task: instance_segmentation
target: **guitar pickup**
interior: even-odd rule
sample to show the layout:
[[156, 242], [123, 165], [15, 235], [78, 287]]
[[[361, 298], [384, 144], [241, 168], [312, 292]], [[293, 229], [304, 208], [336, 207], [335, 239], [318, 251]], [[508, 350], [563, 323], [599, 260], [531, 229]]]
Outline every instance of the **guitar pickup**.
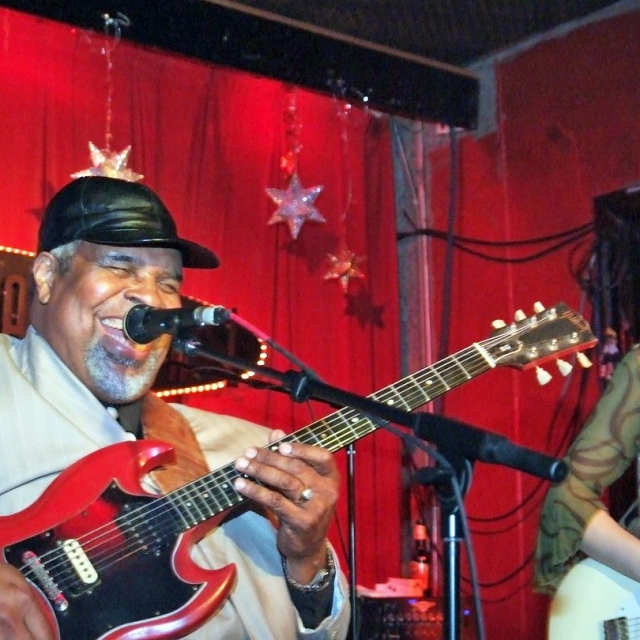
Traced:
[[74, 539], [68, 539], [62, 543], [62, 548], [75, 571], [83, 584], [89, 586], [95, 584], [98, 580], [98, 574], [79, 542]]

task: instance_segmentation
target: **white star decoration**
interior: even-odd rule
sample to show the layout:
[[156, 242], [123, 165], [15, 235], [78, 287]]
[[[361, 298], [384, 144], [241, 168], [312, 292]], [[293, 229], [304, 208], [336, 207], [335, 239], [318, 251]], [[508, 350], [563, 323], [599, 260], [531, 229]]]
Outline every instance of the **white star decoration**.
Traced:
[[349, 282], [352, 278], [362, 278], [366, 277], [358, 266], [366, 259], [363, 257], [358, 257], [345, 246], [338, 251], [337, 255], [327, 254], [328, 260], [331, 266], [330, 270], [324, 275], [324, 280], [338, 280], [342, 288], [344, 293], [347, 293]]
[[307, 189], [302, 188], [298, 176], [294, 173], [286, 190], [271, 188], [265, 189], [268, 195], [279, 207], [268, 222], [269, 226], [279, 222], [287, 222], [293, 239], [296, 239], [304, 222], [311, 221], [322, 223], [327, 222], [313, 205], [315, 200], [322, 190], [323, 186], [317, 186]]
[[81, 171], [71, 174], [73, 179], [85, 176], [102, 176], [114, 178], [118, 178], [133, 182], [141, 180], [144, 176], [136, 173], [127, 167], [128, 158], [131, 150], [131, 146], [126, 147], [122, 152], [113, 152], [107, 149], [100, 149], [93, 143], [89, 141], [89, 147], [91, 159], [93, 166]]

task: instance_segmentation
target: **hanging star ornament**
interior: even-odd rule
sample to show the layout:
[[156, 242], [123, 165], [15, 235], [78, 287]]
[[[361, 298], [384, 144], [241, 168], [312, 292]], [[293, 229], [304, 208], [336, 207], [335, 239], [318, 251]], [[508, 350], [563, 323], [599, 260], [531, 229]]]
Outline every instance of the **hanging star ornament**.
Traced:
[[300, 183], [298, 176], [294, 173], [291, 177], [288, 188], [284, 190], [267, 187], [266, 192], [278, 207], [276, 211], [268, 222], [269, 226], [283, 221], [288, 224], [293, 241], [297, 238], [304, 222], [311, 221], [322, 223], [327, 222], [313, 205], [315, 200], [322, 190], [323, 186], [316, 186], [305, 190]]
[[144, 176], [133, 171], [127, 167], [131, 146], [126, 147], [125, 149], [119, 152], [113, 152], [108, 149], [99, 149], [94, 143], [89, 142], [90, 155], [93, 167], [71, 174], [72, 179], [87, 176], [101, 176], [114, 178], [118, 178], [132, 182], [136, 182], [142, 179]]
[[331, 280], [339, 282], [345, 294], [347, 293], [348, 287], [350, 280], [355, 278], [360, 279], [366, 277], [360, 268], [360, 265], [366, 258], [357, 256], [344, 245], [336, 254], [326, 254], [330, 265], [330, 270], [324, 275], [324, 280]]

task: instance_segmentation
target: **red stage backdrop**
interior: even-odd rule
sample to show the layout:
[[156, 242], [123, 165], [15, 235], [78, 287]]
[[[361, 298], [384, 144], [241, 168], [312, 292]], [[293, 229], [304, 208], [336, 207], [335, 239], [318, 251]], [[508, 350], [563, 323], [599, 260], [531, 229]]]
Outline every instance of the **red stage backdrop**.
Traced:
[[[391, 156], [387, 119], [354, 108], [348, 117], [346, 155], [336, 101], [298, 90], [297, 107], [300, 124], [299, 177], [304, 187], [324, 186], [315, 203], [327, 224], [305, 223], [295, 243], [285, 225], [266, 225], [276, 208], [265, 192], [265, 187], [285, 188], [285, 177], [279, 165], [286, 148], [284, 115], [291, 96], [282, 84], [119, 42], [114, 48], [101, 34], [84, 32], [7, 10], [1, 10], [0, 85], [0, 192], [2, 196], [1, 245], [34, 250], [41, 210], [51, 195], [70, 180], [71, 173], [90, 167], [88, 141], [106, 147], [108, 95], [111, 89], [111, 151], [121, 151], [132, 144], [128, 167], [144, 176], [144, 183], [157, 190], [175, 215], [182, 234], [215, 249], [223, 265], [213, 273], [187, 273], [185, 294], [232, 308], [302, 360], [329, 383], [365, 395], [393, 382], [399, 375], [399, 332], [395, 232]], [[398, 443], [391, 436], [375, 433], [356, 444], [359, 581], [370, 586], [400, 571], [400, 460]], [[285, 394], [230, 387], [222, 392], [189, 397], [186, 401], [214, 411], [225, 412], [291, 431], [331, 412], [325, 405], [295, 405]], [[322, 279], [329, 269], [326, 253], [335, 253], [345, 225], [348, 247], [366, 260], [361, 266], [367, 278], [353, 281], [346, 296], [338, 284]], [[344, 549], [348, 530], [346, 492], [331, 536], [336, 545]], [[266, 364], [284, 370], [292, 365], [274, 355]], [[104, 46], [111, 46], [112, 71], [108, 74]], [[341, 452], [339, 463], [344, 472], [346, 457]]]
[[[386, 120], [355, 110], [350, 118], [349, 163], [343, 162], [335, 103], [329, 99], [298, 90], [298, 109], [302, 124], [299, 175], [304, 186], [325, 186], [316, 203], [327, 225], [305, 224], [297, 241], [292, 242], [285, 226], [267, 227], [274, 208], [263, 188], [285, 186], [278, 162], [285, 145], [283, 115], [289, 95], [281, 84], [120, 43], [113, 52], [113, 150], [133, 144], [129, 167], [145, 175], [145, 183], [157, 189], [175, 212], [183, 232], [217, 250], [224, 266], [215, 273], [189, 276], [187, 294], [232, 307], [296, 354], [330, 383], [366, 394], [395, 380], [399, 372], [396, 264], [390, 147]], [[460, 236], [511, 242], [552, 235], [593, 221], [592, 197], [640, 181], [640, 15], [636, 13], [585, 26], [496, 63], [497, 132], [477, 138], [466, 134], [460, 145], [456, 231]], [[107, 84], [101, 37], [3, 10], [0, 59], [0, 182], [3, 204], [0, 244], [34, 249], [39, 214], [48, 197], [76, 171], [89, 166], [88, 141], [104, 146]], [[539, 507], [546, 485], [528, 475], [477, 463], [467, 502], [483, 593], [488, 638], [537, 640], [544, 636], [547, 599], [531, 594], [530, 571]], [[482, 249], [497, 261], [458, 252], [454, 264], [449, 354], [487, 336], [494, 317], [509, 319], [519, 306], [529, 314], [536, 299], [548, 305], [561, 301], [582, 310], [583, 296], [572, 271], [589, 249], [589, 238], [581, 245], [544, 253], [538, 259], [508, 262], [538, 251], [541, 246]], [[595, 367], [580, 398], [578, 373], [565, 388], [558, 373], [549, 385], [539, 388], [532, 373], [495, 370], [445, 396], [445, 412], [539, 450], [561, 455], [598, 394]], [[383, 433], [365, 438], [357, 445], [358, 580], [369, 585], [400, 572], [400, 460], [397, 442]], [[303, 407], [278, 394], [238, 388], [188, 401], [291, 430], [327, 413], [325, 406]], [[345, 298], [337, 284], [324, 282], [325, 254], [336, 250], [350, 183], [354, 194], [348, 217], [349, 247], [366, 257], [366, 280], [357, 282]], [[431, 153], [431, 206], [436, 228], [446, 229], [450, 173], [447, 148]], [[435, 317], [442, 305], [443, 244], [433, 240], [431, 251]], [[346, 503], [343, 499], [338, 517], [346, 537]], [[268, 364], [287, 367], [280, 357]], [[337, 526], [332, 537], [340, 544]]]

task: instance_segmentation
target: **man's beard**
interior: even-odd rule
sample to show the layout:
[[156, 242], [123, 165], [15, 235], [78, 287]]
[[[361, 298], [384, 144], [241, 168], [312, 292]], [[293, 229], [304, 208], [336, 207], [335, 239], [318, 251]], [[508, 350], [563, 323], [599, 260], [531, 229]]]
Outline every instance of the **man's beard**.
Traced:
[[[100, 393], [100, 400], [116, 404], [126, 404], [132, 402], [140, 397], [151, 388], [159, 367], [158, 362], [160, 358], [164, 358], [164, 353], [153, 351], [147, 359], [142, 362], [119, 356], [107, 351], [97, 340], [88, 346], [85, 354], [87, 370], [96, 388]], [[126, 374], [121, 373], [122, 366], [127, 368]]]

